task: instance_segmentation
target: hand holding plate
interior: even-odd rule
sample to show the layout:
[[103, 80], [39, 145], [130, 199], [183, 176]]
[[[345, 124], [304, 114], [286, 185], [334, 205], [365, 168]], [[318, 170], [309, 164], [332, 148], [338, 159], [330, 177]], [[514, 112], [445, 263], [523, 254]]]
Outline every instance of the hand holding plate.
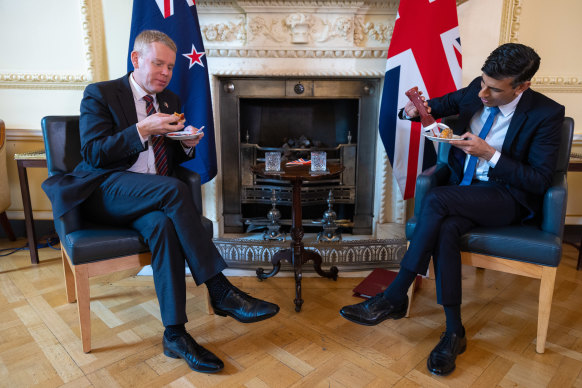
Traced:
[[204, 136], [204, 132], [202, 131], [204, 127], [197, 129], [191, 126], [189, 126], [185, 129], [190, 129], [192, 133], [192, 134], [196, 135], [195, 137], [183, 139], [182, 140], [183, 145], [187, 147], [193, 147], [197, 146], [197, 145]]
[[485, 141], [478, 136], [469, 132], [464, 133], [466, 134], [461, 135], [460, 139], [450, 141], [451, 145], [459, 148], [466, 153], [486, 160], [490, 160], [494, 155], [496, 150]]

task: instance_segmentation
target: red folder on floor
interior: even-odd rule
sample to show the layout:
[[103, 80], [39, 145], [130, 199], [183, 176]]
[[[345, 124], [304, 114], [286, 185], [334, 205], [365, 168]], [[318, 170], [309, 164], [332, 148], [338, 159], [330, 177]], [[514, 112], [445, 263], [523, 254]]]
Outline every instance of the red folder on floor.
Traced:
[[[354, 296], [361, 297], [367, 299], [385, 290], [397, 276], [398, 272], [377, 268], [372, 271], [366, 278], [353, 289]], [[421, 276], [417, 276], [417, 287], [420, 287], [420, 283], [422, 278]]]

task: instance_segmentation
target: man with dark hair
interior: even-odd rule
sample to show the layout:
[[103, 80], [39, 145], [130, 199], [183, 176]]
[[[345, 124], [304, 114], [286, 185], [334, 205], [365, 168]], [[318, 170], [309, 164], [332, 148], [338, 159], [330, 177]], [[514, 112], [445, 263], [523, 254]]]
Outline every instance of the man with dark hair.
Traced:
[[[461, 319], [461, 264], [459, 237], [476, 226], [499, 226], [531, 220], [540, 212], [543, 196], [550, 184], [556, 164], [560, 139], [560, 129], [564, 116], [564, 106], [530, 89], [531, 79], [539, 67], [540, 58], [532, 48], [519, 44], [504, 44], [490, 54], [482, 68], [482, 76], [475, 79], [466, 87], [442, 97], [431, 99], [424, 104], [436, 119], [459, 114], [458, 122], [453, 131], [463, 139], [451, 141], [452, 147], [447, 159], [450, 172], [449, 185], [436, 187], [429, 191], [424, 198], [415, 231], [397, 277], [387, 290], [364, 302], [343, 307], [339, 313], [348, 320], [365, 325], [375, 325], [387, 319], [401, 319], [405, 314], [408, 306], [407, 291], [417, 274], [425, 274], [432, 256], [434, 262], [437, 297], [437, 302], [443, 305], [446, 319], [446, 330], [426, 361], [428, 369], [436, 375], [446, 375], [454, 371], [456, 356], [466, 350], [466, 334]], [[418, 111], [410, 101], [399, 114], [399, 118], [418, 120]]]
[[536, 52], [527, 46], [519, 44], [504, 44], [493, 51], [486, 60], [481, 70], [490, 77], [497, 79], [508, 78], [512, 78], [511, 87], [515, 88], [524, 83], [531, 80], [539, 68], [540, 64], [540, 58]]
[[133, 227], [141, 234], [151, 250], [154, 282], [165, 330], [163, 337], [164, 354], [173, 358], [183, 358], [193, 370], [208, 373], [219, 372], [224, 366], [223, 362], [212, 353], [195, 342], [185, 329], [186, 311], [185, 260], [197, 285], [203, 283], [207, 286], [214, 312], [222, 316], [230, 316], [243, 323], [257, 322], [274, 316], [280, 309], [277, 305], [253, 298], [232, 285], [222, 273], [226, 264], [202, 225], [199, 213], [186, 184], [171, 175], [180, 163], [194, 157], [194, 148], [201, 139], [171, 140], [163, 135], [182, 130], [185, 125], [172, 113], [182, 111], [178, 96], [166, 89], [171, 79], [176, 57], [176, 46], [169, 36], [159, 31], [147, 30], [137, 36], [131, 56], [134, 71], [116, 80], [87, 85], [81, 102], [80, 129], [82, 160], [71, 174], [50, 176], [43, 184], [43, 188], [51, 200], [55, 218], [60, 217], [76, 206], [80, 206], [84, 218], [104, 224]]

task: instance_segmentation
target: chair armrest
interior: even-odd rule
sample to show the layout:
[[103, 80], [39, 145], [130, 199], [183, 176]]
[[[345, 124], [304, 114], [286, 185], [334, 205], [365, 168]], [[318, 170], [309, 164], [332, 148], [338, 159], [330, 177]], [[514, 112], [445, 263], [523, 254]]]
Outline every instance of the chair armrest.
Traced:
[[192, 194], [192, 198], [195, 205], [201, 216], [202, 214], [202, 203], [201, 184], [201, 180], [199, 174], [184, 167], [178, 166], [175, 170], [175, 176], [179, 179], [186, 183], [190, 188]]
[[82, 229], [84, 224], [81, 217], [81, 212], [79, 207], [75, 207], [69, 211], [62, 216], [58, 218], [54, 218], [55, 231], [56, 231], [61, 241], [65, 241], [66, 236], [70, 233]]
[[542, 220], [541, 229], [546, 232], [554, 234], [562, 239], [567, 203], [567, 182], [565, 174], [558, 175], [560, 176], [555, 176], [552, 185], [546, 192], [544, 196], [542, 212]]
[[450, 173], [448, 166], [444, 164], [438, 164], [424, 171], [417, 177], [415, 193], [415, 203], [414, 214], [417, 218], [420, 214], [422, 201], [427, 193], [431, 188], [445, 184], [448, 180]]

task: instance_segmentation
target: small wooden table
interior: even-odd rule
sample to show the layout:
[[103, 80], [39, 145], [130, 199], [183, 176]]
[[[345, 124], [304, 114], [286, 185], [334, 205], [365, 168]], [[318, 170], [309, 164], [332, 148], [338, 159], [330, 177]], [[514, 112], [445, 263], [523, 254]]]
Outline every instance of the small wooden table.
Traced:
[[[568, 172], [582, 172], [582, 155], [572, 153], [568, 167]], [[582, 238], [580, 244], [570, 243], [572, 245], [576, 247], [579, 251], [578, 259], [577, 264], [577, 270], [582, 269]]]
[[31, 261], [32, 264], [38, 264], [39, 260], [38, 255], [35, 229], [29, 189], [28, 178], [26, 169], [30, 167], [37, 167], [46, 168], [47, 166], [46, 155], [44, 150], [41, 150], [32, 152], [16, 154], [14, 155], [17, 165], [23, 204], [28, 245], [30, 251]]
[[302, 265], [311, 260], [313, 263], [315, 271], [321, 276], [337, 280], [338, 272], [337, 267], [332, 266], [328, 272], [321, 269], [322, 260], [321, 256], [316, 252], [304, 249], [304, 245], [302, 241], [304, 234], [302, 223], [301, 187], [303, 181], [315, 181], [332, 176], [338, 175], [344, 170], [343, 166], [331, 164], [327, 165], [329, 172], [322, 174], [312, 174], [310, 171], [310, 166], [296, 166], [288, 167], [283, 164], [280, 174], [276, 173], [266, 173], [264, 169], [264, 164], [258, 164], [252, 167], [252, 171], [261, 176], [276, 179], [289, 181], [293, 184], [292, 193], [292, 224], [290, 249], [285, 249], [278, 252], [272, 257], [273, 270], [269, 273], [265, 274], [263, 268], [256, 269], [257, 277], [261, 280], [274, 276], [279, 272], [281, 265], [281, 260], [285, 260], [291, 263], [294, 269], [296, 288], [295, 309], [298, 313], [301, 309], [303, 302], [301, 295]]

